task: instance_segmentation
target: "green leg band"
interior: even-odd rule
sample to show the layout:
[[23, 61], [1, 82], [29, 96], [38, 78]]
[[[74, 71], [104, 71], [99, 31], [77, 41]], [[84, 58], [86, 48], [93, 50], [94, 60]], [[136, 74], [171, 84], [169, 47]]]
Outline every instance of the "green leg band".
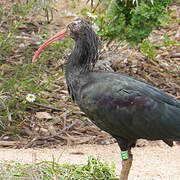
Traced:
[[121, 156], [122, 160], [125, 160], [129, 158], [129, 154], [128, 151], [121, 151]]

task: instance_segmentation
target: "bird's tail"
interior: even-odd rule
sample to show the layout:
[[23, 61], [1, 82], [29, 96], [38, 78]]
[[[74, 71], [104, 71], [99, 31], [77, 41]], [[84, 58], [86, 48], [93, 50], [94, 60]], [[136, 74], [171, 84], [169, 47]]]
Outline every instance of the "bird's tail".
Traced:
[[179, 141], [180, 143], [180, 108], [178, 107], [173, 106], [169, 106], [166, 112], [165, 111], [164, 121], [165, 123], [163, 128], [165, 128], [167, 133], [167, 139], [165, 140], [170, 141]]

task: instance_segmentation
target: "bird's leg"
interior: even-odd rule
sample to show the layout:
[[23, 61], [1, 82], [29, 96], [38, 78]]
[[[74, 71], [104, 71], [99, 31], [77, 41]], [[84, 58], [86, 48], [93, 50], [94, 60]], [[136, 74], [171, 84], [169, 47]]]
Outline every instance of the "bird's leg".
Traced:
[[131, 154], [131, 150], [127, 150], [129, 151], [123, 151], [121, 152], [122, 164], [122, 168], [120, 176], [120, 180], [128, 180], [128, 177], [132, 163], [133, 159], [133, 155]]
[[120, 180], [128, 180], [128, 177], [132, 163], [133, 159], [133, 156], [131, 152], [131, 148], [134, 147], [135, 147], [136, 141], [137, 140], [128, 140], [123, 138], [117, 137], [115, 136], [116, 139], [121, 150], [122, 165], [122, 169], [120, 175]]

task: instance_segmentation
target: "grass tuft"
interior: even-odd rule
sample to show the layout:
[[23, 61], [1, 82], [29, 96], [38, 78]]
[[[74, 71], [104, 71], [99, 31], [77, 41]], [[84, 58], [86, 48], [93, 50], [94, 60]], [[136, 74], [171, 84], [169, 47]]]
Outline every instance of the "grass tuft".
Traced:
[[48, 180], [56, 179], [59, 180], [82, 180], [86, 179], [91, 180], [117, 180], [115, 173], [115, 166], [113, 163], [110, 167], [108, 163], [103, 163], [99, 160], [93, 157], [89, 157], [88, 160], [87, 164], [79, 166], [72, 165], [66, 164], [61, 165], [53, 161], [45, 161], [31, 165], [18, 163], [17, 162], [1, 163], [0, 170], [0, 179], [4, 180], [7, 179], [36, 179], [41, 180], [39, 179]]

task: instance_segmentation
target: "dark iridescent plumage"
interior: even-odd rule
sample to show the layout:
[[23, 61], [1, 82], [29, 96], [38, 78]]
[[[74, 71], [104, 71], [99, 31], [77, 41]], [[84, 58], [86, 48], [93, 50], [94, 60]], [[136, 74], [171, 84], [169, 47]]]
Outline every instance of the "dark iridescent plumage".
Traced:
[[163, 140], [168, 143], [175, 140], [180, 142], [180, 102], [167, 95], [163, 92], [152, 86], [146, 83], [127, 76], [116, 73], [108, 72], [95, 72], [89, 68], [93, 67], [97, 59], [99, 42], [97, 35], [94, 32], [87, 21], [82, 19], [78, 19], [69, 24], [70, 34], [75, 41], [75, 47], [68, 60], [66, 70], [66, 77], [69, 93], [79, 106], [81, 109], [96, 125], [116, 138], [120, 146], [121, 150], [127, 150], [136, 144], [136, 139], [142, 138], [152, 140]]
[[[110, 72], [103, 72], [93, 71], [93, 68], [98, 58], [98, 48], [100, 43], [98, 37], [92, 29], [88, 21], [84, 19], [77, 18], [66, 27], [70, 30], [70, 35], [75, 42], [75, 47], [68, 60], [66, 66], [66, 80], [69, 93], [72, 98], [92, 121], [99, 127], [113, 136], [117, 141], [121, 150], [122, 166], [120, 177], [120, 180], [127, 180], [133, 159], [130, 148], [135, 146], [136, 140], [140, 138], [152, 140], [162, 140], [169, 145], [172, 146], [174, 141], [180, 141], [180, 102], [172, 98], [156, 88], [146, 83], [124, 75]], [[66, 32], [65, 28], [64, 30], [52, 37], [40, 47], [34, 56], [32, 61], [35, 62], [38, 55], [47, 45], [61, 38]]]
[[66, 80], [69, 93], [74, 101], [78, 104], [82, 111], [99, 127], [112, 135], [116, 139], [121, 150], [122, 166], [120, 177], [120, 180], [127, 180], [133, 160], [133, 156], [130, 149], [136, 145], [136, 140], [140, 138], [152, 140], [162, 140], [169, 145], [172, 146], [174, 141], [180, 141], [180, 101], [176, 100], [154, 87], [146, 83], [124, 75], [110, 72], [103, 72], [93, 71], [93, 68], [98, 58], [98, 48], [100, 43], [98, 37], [92, 29], [88, 21], [84, 19], [78, 18], [68, 24], [67, 28], [52, 37], [42, 45], [34, 55], [32, 62], [35, 62], [37, 57], [42, 50], [44, 48], [49, 44], [59, 39], [61, 39], [68, 28], [70, 31], [70, 35], [75, 42], [75, 47], [68, 60], [66, 66]]
[[[173, 99], [157, 89], [143, 82], [124, 76], [118, 74], [103, 72], [88, 73], [87, 79], [92, 78], [91, 83], [87, 83], [86, 87], [82, 88], [80, 97], [77, 100], [77, 102], [81, 108], [95, 124], [115, 137], [123, 138], [129, 140], [134, 140], [141, 138], [153, 140], [159, 140], [157, 139], [168, 140], [180, 140], [180, 102]], [[101, 76], [103, 77], [101, 80]]]

